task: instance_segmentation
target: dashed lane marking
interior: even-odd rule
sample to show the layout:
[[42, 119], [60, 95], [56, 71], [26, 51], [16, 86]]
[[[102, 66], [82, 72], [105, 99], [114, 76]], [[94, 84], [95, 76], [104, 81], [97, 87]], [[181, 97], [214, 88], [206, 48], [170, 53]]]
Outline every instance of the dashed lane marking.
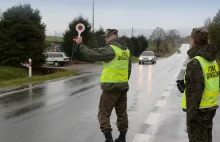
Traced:
[[162, 107], [160, 108], [165, 107], [166, 103], [166, 100], [158, 100], [156, 106], [158, 107]]
[[151, 136], [147, 134], [136, 134], [132, 142], [149, 142]]
[[166, 90], [170, 90], [170, 92], [173, 88], [173, 86], [168, 86], [167, 85]]
[[154, 125], [156, 124], [158, 119], [159, 119], [160, 113], [154, 113], [152, 111], [145, 122], [145, 124], [149, 124]]

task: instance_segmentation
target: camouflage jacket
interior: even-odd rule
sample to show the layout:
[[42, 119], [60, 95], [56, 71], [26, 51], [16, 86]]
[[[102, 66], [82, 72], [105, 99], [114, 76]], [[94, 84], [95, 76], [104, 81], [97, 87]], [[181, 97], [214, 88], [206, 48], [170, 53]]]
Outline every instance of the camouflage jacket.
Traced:
[[[94, 48], [92, 49], [82, 44], [79, 46], [79, 50], [85, 57], [87, 59], [90, 61], [100, 61], [109, 62], [114, 59], [115, 55], [115, 51], [113, 49], [110, 45], [114, 45], [119, 47], [124, 50], [128, 49], [127, 48], [126, 44], [118, 38], [116, 38], [109, 42], [106, 46], [98, 48]], [[129, 90], [129, 86], [127, 81], [126, 83], [102, 83], [101, 86], [102, 90], [107, 91], [117, 90], [120, 91], [127, 91]], [[128, 66], [129, 70], [128, 71], [129, 77], [130, 79], [131, 69], [131, 57], [130, 57]]]
[[188, 52], [187, 52], [191, 60], [187, 65], [185, 78], [186, 80], [186, 84], [185, 82], [186, 88], [186, 100], [187, 110], [185, 110], [187, 113], [187, 117], [192, 120], [195, 119], [198, 112], [199, 111], [209, 111], [218, 108], [218, 106], [216, 107], [205, 109], [203, 109], [199, 110], [199, 108], [203, 92], [205, 86], [204, 82], [204, 78], [202, 68], [198, 60], [196, 59], [191, 59], [194, 58], [196, 56], [201, 56], [205, 58], [205, 59], [209, 61], [213, 61], [216, 60], [217, 50], [216, 46], [209, 44], [211, 45], [199, 46], [195, 47], [188, 50]]

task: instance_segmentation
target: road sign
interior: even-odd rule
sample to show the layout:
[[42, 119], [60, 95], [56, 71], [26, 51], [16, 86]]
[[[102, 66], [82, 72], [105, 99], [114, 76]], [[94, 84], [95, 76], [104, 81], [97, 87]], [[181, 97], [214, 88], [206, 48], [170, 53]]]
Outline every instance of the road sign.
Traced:
[[32, 59], [29, 58], [29, 61], [25, 63], [21, 63], [21, 65], [26, 67], [29, 68], [29, 77], [32, 77]]
[[29, 64], [27, 63], [21, 63], [21, 65], [26, 67], [29, 68]]
[[85, 25], [81, 23], [80, 23], [76, 25], [76, 31], [78, 32], [78, 36], [79, 38], [81, 34], [85, 29]]

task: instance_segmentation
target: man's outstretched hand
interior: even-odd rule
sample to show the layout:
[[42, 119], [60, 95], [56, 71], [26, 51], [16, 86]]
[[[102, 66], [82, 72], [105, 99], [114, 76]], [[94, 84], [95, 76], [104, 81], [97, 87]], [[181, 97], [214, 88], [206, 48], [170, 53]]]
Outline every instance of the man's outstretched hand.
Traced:
[[82, 42], [82, 37], [80, 36], [81, 37], [75, 36], [73, 40], [73, 42], [77, 44], [81, 44]]

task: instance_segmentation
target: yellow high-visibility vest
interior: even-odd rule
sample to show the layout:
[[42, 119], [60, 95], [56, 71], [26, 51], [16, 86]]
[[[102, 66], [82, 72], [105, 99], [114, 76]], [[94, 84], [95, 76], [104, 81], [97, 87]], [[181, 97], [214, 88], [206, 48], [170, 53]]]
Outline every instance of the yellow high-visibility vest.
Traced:
[[[208, 61], [204, 58], [200, 56], [195, 56], [197, 57], [193, 57], [199, 61], [202, 68], [204, 79], [205, 86], [201, 101], [200, 105], [200, 109], [213, 107], [218, 105], [218, 101], [219, 83], [219, 69], [218, 65], [216, 61]], [[184, 95], [182, 98], [182, 102], [181, 106], [183, 109], [187, 109], [186, 104], [186, 90], [185, 88]], [[185, 83], [185, 78], [184, 81]]]
[[103, 62], [104, 69], [103, 70], [101, 76], [101, 83], [114, 83], [127, 82], [128, 80], [128, 68], [130, 53], [129, 49], [123, 50], [120, 48], [116, 46], [112, 45], [110, 45], [113, 49], [115, 53], [115, 56], [113, 60], [109, 62]]

